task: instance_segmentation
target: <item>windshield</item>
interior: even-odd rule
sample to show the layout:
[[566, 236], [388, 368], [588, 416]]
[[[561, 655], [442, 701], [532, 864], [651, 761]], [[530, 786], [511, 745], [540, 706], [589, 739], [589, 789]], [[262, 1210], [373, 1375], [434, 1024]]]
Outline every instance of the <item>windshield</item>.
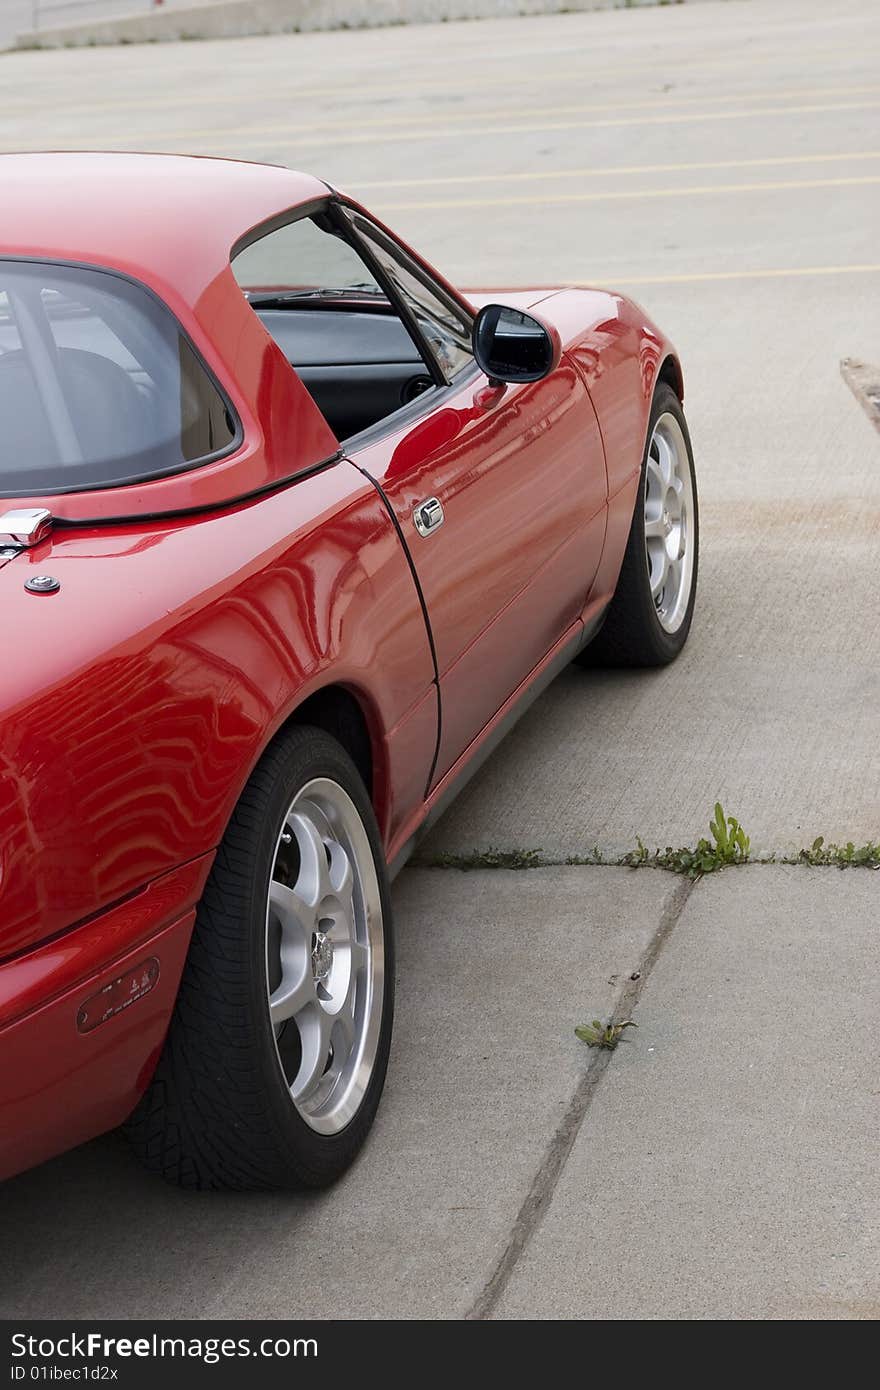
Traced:
[[130, 483], [185, 469], [228, 450], [238, 435], [227, 403], [170, 312], [143, 287], [111, 272], [65, 265], [0, 259], [0, 496], [34, 496]]

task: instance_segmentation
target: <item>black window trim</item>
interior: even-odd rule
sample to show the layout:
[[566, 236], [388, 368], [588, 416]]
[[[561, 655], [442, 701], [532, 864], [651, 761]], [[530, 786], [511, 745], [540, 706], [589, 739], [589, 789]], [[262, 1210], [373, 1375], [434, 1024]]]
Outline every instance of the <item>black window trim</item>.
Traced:
[[[457, 318], [461, 320], [463, 326], [472, 330], [474, 316], [473, 311], [447, 292], [427, 271], [410, 256], [398, 240], [357, 207], [337, 195], [334, 206], [341, 211], [350, 234], [356, 237], [360, 252], [383, 287], [393, 292], [391, 284], [369, 245], [371, 237], [395, 259]], [[458, 380], [470, 369], [468, 363], [451, 376], [445, 372], [407, 305], [406, 312], [412, 318], [419, 341], [436, 365], [442, 381], [448, 384]], [[391, 302], [398, 303], [398, 296], [393, 293]], [[370, 230], [366, 232], [361, 230], [360, 223]]]
[[5, 498], [67, 496], [82, 493], [123, 489], [188, 473], [231, 456], [240, 449], [244, 441], [244, 431], [239, 414], [229, 394], [167, 302], [144, 281], [123, 271], [94, 262], [55, 257], [1, 253], [0, 263], [27, 264], [83, 270], [115, 277], [132, 285], [148, 295], [171, 319], [196, 361], [218, 393], [233, 427], [233, 439], [224, 448], [190, 461], [117, 480], [78, 484], [53, 488], [6, 490], [0, 480], [0, 494]]
[[387, 416], [341, 442], [347, 457], [428, 416], [481, 373], [473, 357], [451, 377], [446, 374], [414, 317], [404, 303], [401, 308], [398, 295], [370, 248], [369, 242], [357, 226], [356, 219], [364, 222], [377, 239], [422, 284], [465, 323], [472, 325], [475, 315], [465, 304], [449, 295], [423, 267], [415, 262], [400, 243], [360, 209], [334, 192], [332, 207], [342, 215], [347, 238], [356, 238], [361, 255], [409, 330], [426, 362], [433, 363], [437, 376], [433, 389], [425, 391]]

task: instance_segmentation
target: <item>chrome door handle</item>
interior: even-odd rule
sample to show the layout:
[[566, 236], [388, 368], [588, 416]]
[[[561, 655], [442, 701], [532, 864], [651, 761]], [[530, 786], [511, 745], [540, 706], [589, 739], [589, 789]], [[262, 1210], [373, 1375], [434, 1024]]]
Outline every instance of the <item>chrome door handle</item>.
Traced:
[[418, 532], [421, 536], [426, 537], [432, 534], [444, 523], [444, 512], [441, 502], [434, 496], [415, 506], [413, 513], [413, 521]]

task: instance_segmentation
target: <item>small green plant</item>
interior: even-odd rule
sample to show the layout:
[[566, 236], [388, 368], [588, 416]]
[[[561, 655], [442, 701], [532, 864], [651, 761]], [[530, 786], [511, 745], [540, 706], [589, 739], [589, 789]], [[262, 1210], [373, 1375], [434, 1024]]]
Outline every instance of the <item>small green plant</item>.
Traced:
[[652, 862], [657, 866], [695, 879], [724, 867], [748, 862], [750, 852], [750, 839], [745, 833], [739, 821], [733, 816], [726, 816], [721, 803], [717, 802], [714, 809], [714, 816], [709, 825], [711, 841], [702, 836], [694, 848], [685, 847], [655, 852]]
[[624, 1029], [638, 1026], [633, 1020], [626, 1020], [619, 1023], [610, 1022], [604, 1025], [600, 1020], [593, 1020], [591, 1024], [575, 1027], [575, 1035], [589, 1047], [594, 1047], [611, 1051], [615, 1050], [621, 1040]]
[[650, 857], [649, 852], [641, 837], [637, 835], [637, 847], [629, 851], [625, 854], [617, 861], [620, 866], [637, 868], [647, 864]]
[[540, 849], [517, 849], [506, 851], [489, 847], [485, 852], [475, 850], [465, 854], [443, 853], [425, 860], [413, 861], [421, 867], [453, 868], [463, 871], [486, 869], [499, 869], [524, 870], [544, 866]]
[[798, 853], [796, 862], [804, 863], [814, 866], [836, 866], [842, 869], [848, 867], [867, 867], [880, 870], [880, 843], [870, 842], [858, 847], [851, 841], [842, 846], [831, 843], [826, 844], [824, 837], [818, 836], [808, 849], [803, 849]]
[[616, 864], [616, 860], [608, 861], [598, 846], [594, 846], [592, 850], [582, 854], [569, 854], [564, 861], [565, 866], [576, 866], [580, 867], [605, 865], [609, 863]]

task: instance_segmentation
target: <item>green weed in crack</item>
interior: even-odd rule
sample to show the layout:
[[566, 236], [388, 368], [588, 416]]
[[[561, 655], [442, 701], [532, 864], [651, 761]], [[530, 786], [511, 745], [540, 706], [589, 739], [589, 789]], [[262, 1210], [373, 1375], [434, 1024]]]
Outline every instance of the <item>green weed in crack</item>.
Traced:
[[497, 869], [522, 870], [545, 866], [549, 861], [543, 860], [540, 849], [518, 849], [507, 851], [491, 848], [484, 851], [475, 850], [465, 854], [442, 853], [425, 860], [413, 861], [416, 867], [453, 868], [462, 871]]
[[849, 867], [867, 867], [880, 870], [880, 843], [869, 841], [858, 848], [851, 840], [843, 846], [825, 842], [824, 837], [818, 836], [809, 848], [800, 850], [795, 859], [787, 859], [782, 862], [806, 864], [812, 866], [836, 866], [842, 869]]
[[619, 1023], [610, 1022], [606, 1024], [594, 1019], [590, 1025], [582, 1025], [574, 1029], [575, 1035], [589, 1047], [594, 1047], [611, 1051], [615, 1050], [622, 1039], [623, 1030], [630, 1027], [634, 1028], [638, 1026], [633, 1020], [626, 1020]]
[[[714, 809], [714, 816], [709, 825], [711, 840], [702, 837], [694, 848], [657, 850], [651, 858], [656, 866], [695, 879], [722, 868], [745, 863], [749, 860], [750, 848], [750, 839], [737, 819], [732, 816], [726, 816], [721, 803], [717, 802]], [[640, 851], [645, 847], [639, 842]]]
[[820, 835], [809, 846], [791, 855], [766, 854], [752, 860], [750, 839], [736, 817], [726, 815], [721, 804], [717, 802], [709, 826], [710, 838], [701, 837], [694, 846], [656, 848], [651, 852], [639, 836], [635, 848], [619, 855], [606, 855], [598, 845], [582, 853], [570, 854], [563, 859], [544, 856], [540, 849], [526, 848], [473, 850], [465, 854], [447, 853], [412, 860], [413, 867], [452, 868], [464, 871], [494, 869], [525, 870], [535, 868], [579, 866], [588, 867], [599, 866], [659, 869], [697, 879], [721, 869], [751, 863], [820, 866], [880, 868], [880, 842], [868, 841], [858, 847], [852, 840], [844, 845], [828, 843]]

